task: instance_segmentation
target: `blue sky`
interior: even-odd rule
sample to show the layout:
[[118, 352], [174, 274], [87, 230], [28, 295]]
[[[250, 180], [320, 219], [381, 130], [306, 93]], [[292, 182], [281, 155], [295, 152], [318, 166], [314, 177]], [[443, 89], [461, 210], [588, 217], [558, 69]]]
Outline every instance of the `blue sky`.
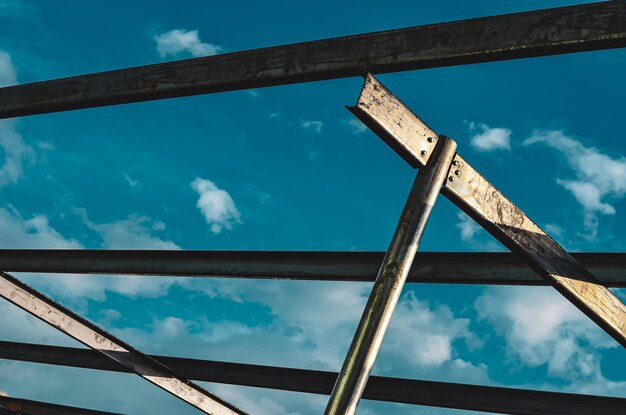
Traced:
[[[9, 248], [313, 250], [386, 250], [415, 173], [374, 135], [358, 124], [344, 106], [355, 102], [363, 80], [356, 78], [84, 110], [0, 121], [0, 247]], [[462, 155], [569, 250], [626, 251], [626, 138], [623, 130], [626, 58], [624, 49], [382, 75], [378, 78], [437, 131], [457, 139]], [[491, 2], [478, 1], [296, 2], [109, 2], [0, 0], [0, 85], [11, 85], [207, 54], [502, 13], [574, 4], [562, 1]], [[21, 275], [26, 281], [146, 352], [191, 357], [338, 371], [367, 297], [369, 284], [85, 276]], [[405, 288], [373, 372], [381, 375], [609, 395], [626, 397], [626, 352], [550, 288], [411, 285]], [[195, 411], [135, 376], [3, 361], [0, 365], [0, 388], [16, 396], [134, 414], [171, 412], [190, 414]], [[440, 197], [419, 248], [431, 251], [490, 251], [503, 249], [446, 200]], [[220, 385], [206, 387], [255, 414], [320, 414], [326, 397]], [[0, 338], [49, 344], [76, 344], [11, 305], [0, 302]], [[363, 401], [358, 413], [455, 414], [462, 412]]]

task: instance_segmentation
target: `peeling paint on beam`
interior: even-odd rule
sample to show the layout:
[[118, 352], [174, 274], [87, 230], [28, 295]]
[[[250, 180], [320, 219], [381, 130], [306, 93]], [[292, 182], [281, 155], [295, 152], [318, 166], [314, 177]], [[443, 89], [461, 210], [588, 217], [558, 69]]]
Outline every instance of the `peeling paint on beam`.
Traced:
[[465, 20], [307, 42], [124, 69], [9, 87], [0, 89], [0, 118], [5, 118], [202, 94], [356, 76], [369, 72], [382, 73], [569, 53], [622, 47], [626, 47], [626, 0], [617, 0]]
[[[609, 397], [549, 392], [497, 387], [371, 376], [363, 395], [364, 399], [448, 408], [519, 415], [614, 415], [623, 414], [626, 403], [626, 399]], [[192, 359], [162, 356], [151, 356], [187, 378], [202, 381], [289, 391], [329, 395], [338, 374], [331, 372]], [[47, 364], [68, 366], [100, 370], [127, 372], [126, 368], [90, 350], [64, 347], [0, 341], [0, 358]]]

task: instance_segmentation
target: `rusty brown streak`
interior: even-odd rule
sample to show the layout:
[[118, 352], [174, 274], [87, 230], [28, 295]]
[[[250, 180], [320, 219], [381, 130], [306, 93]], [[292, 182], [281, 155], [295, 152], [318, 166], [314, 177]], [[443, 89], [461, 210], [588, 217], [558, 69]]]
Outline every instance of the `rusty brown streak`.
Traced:
[[4, 88], [0, 89], [0, 118], [4, 118], [201, 94], [356, 76], [369, 72], [381, 73], [568, 53], [626, 46], [626, 2], [621, 0], [579, 5], [436, 24], [272, 47], [123, 69]]
[[[603, 285], [589, 272], [486, 179], [457, 154], [450, 171], [450, 177], [442, 193], [524, 261], [534, 270], [624, 347], [626, 347], [626, 306], [607, 287]], [[399, 153], [404, 157], [413, 157], [413, 166], [420, 166], [422, 161], [411, 155], [424, 146], [424, 137], [436, 134], [428, 127], [372, 76], [368, 75], [363, 88], [368, 91], [362, 92], [356, 106], [349, 108], [355, 115], [369, 126], [386, 141], [395, 140], [394, 147], [404, 147], [404, 151]], [[414, 125], [422, 123], [418, 129]], [[413, 133], [413, 141], [409, 138]]]

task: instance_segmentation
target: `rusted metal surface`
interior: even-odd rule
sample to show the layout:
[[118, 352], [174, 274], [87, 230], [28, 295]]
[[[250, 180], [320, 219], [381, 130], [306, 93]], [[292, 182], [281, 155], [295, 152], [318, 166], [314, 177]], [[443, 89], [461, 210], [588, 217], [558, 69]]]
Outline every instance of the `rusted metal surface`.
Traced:
[[280, 46], [158, 64], [16, 86], [0, 89], [0, 118], [5, 118], [76, 109], [260, 87], [356, 76], [367, 72], [380, 73], [532, 57], [620, 47], [626, 46], [626, 1], [620, 0], [480, 18]]
[[439, 137], [433, 153], [426, 165], [418, 173], [408, 197], [392, 240], [382, 264], [350, 346], [341, 370], [326, 408], [325, 414], [334, 415], [346, 415], [355, 413], [366, 385], [381, 344], [413, 261], [428, 220], [446, 177], [457, 147], [454, 141], [445, 137]]
[[[363, 395], [363, 399], [488, 412], [522, 415], [622, 415], [626, 406], [626, 399], [609, 397], [548, 392], [508, 388], [371, 376]], [[153, 359], [161, 362], [187, 378], [202, 381], [299, 392], [330, 395], [338, 373], [268, 366], [212, 361], [153, 355]], [[120, 372], [129, 372], [126, 368], [92, 350], [0, 341], [0, 358], [32, 362]]]
[[[626, 347], [626, 306], [606, 287], [533, 222], [527, 216], [463, 159], [457, 154], [450, 171], [449, 179], [442, 193], [524, 261], [535, 271], [623, 346]], [[388, 90], [382, 100], [363, 102], [369, 96], [361, 94], [356, 106], [350, 110], [361, 119], [368, 121], [369, 125], [383, 122], [387, 124], [412, 124], [422, 122], [394, 96], [393, 105], [397, 107], [394, 119], [384, 119], [377, 117], [372, 108], [381, 105], [384, 100], [390, 100]], [[369, 74], [364, 86], [381, 84]], [[415, 134], [416, 147], [424, 141], [424, 134]], [[381, 125], [374, 131], [391, 130]], [[397, 145], [401, 147], [406, 138], [397, 140]], [[389, 134], [384, 140], [394, 138]], [[422, 129], [431, 130], [424, 124]], [[432, 131], [426, 135], [436, 134]]]
[[[322, 251], [179, 251], [103, 250], [14, 250], [0, 250], [0, 269], [17, 272], [43, 273], [109, 274], [158, 276], [163, 275], [193, 277], [275, 279], [317, 281], [374, 281], [386, 252]], [[416, 256], [407, 278], [407, 283], [446, 283], [544, 286], [549, 284], [510, 252], [419, 252]], [[575, 259], [588, 269], [605, 285], [612, 287], [626, 287], [626, 253], [587, 253], [572, 253]]]
[[82, 343], [124, 366], [150, 382], [163, 389], [207, 414], [226, 415], [243, 414], [243, 412], [197, 385], [181, 377], [165, 366], [128, 345], [102, 329], [6, 273], [0, 271], [0, 296]]
[[5, 414], [2, 410], [4, 408], [10, 413], [20, 414], [21, 415], [121, 415], [116, 413], [100, 411], [63, 405], [18, 398], [0, 396], [0, 414]]

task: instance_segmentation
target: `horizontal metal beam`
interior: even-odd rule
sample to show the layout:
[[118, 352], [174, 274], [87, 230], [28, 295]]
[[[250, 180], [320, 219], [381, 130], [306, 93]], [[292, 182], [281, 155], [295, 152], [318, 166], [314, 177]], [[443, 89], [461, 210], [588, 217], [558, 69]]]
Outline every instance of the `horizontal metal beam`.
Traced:
[[381, 73], [577, 52], [626, 46], [626, 1], [620, 0], [480, 18], [307, 42], [144, 66], [28, 84], [0, 89], [0, 118], [4, 118], [193, 95], [355, 76], [368, 72]]
[[[333, 281], [374, 281], [376, 275], [384, 256], [384, 252], [352, 252], [262, 251], [170, 251], [112, 250], [0, 250], [0, 268], [13, 272], [144, 275], [197, 276], [218, 277]], [[418, 252], [406, 282], [413, 283], [452, 283], [508, 285], [549, 285], [546, 281], [535, 274], [524, 262], [507, 252], [478, 253], [464, 252]], [[593, 272], [602, 283], [614, 287], [626, 287], [626, 253], [572, 253], [574, 258]]]
[[0, 396], [0, 414], [5, 414], [1, 409], [6, 409], [9, 413], [13, 413], [27, 415], [121, 415], [116, 413], [93, 410], [38, 401], [9, 397]]
[[[626, 399], [610, 397], [582, 395], [441, 382], [371, 376], [363, 395], [364, 399], [517, 415], [613, 415], [622, 414], [626, 405]], [[161, 356], [150, 356], [186, 377], [193, 380], [299, 392], [330, 395], [338, 373], [330, 372], [234, 363]], [[87, 349], [8, 342], [0, 342], [0, 358], [50, 364], [111, 371], [126, 372], [126, 368]]]

